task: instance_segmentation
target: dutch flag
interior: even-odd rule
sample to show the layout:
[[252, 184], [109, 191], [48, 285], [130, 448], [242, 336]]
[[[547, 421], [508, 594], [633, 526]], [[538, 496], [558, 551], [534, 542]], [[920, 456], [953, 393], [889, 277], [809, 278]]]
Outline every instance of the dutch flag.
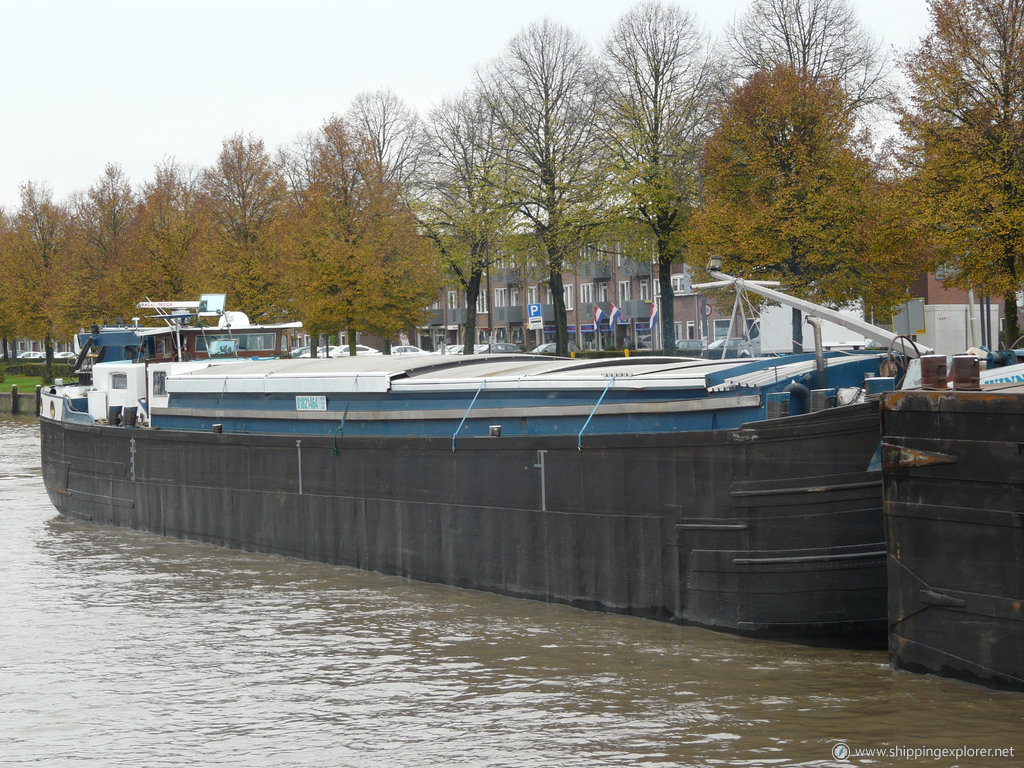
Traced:
[[621, 310], [613, 304], [611, 304], [610, 325], [613, 327], [618, 323], [621, 317]]
[[652, 300], [651, 305], [649, 325], [652, 330], [656, 327], [658, 316], [657, 302]]
[[599, 329], [601, 322], [606, 316], [599, 306], [595, 302], [594, 309], [594, 319], [595, 329]]

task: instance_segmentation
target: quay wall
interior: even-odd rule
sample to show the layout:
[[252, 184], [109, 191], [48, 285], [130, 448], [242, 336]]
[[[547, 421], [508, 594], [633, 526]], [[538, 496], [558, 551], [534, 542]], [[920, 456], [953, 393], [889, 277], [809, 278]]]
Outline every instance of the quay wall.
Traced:
[[28, 392], [19, 392], [15, 385], [4, 391], [0, 391], [0, 413], [7, 414], [38, 415], [39, 411], [40, 387]]

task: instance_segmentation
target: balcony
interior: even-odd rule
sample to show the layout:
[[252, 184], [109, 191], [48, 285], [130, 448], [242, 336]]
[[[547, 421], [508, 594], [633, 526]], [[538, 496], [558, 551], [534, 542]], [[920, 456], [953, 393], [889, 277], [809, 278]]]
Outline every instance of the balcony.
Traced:
[[503, 269], [492, 269], [490, 275], [492, 286], [504, 284], [511, 285], [516, 285], [521, 284], [522, 280], [519, 270], [515, 268], [505, 268]]
[[652, 272], [652, 264], [648, 261], [644, 262], [628, 260], [623, 260], [622, 264], [617, 268], [620, 276], [650, 276]]
[[503, 307], [493, 307], [494, 323], [499, 324], [523, 323], [524, 309], [520, 306], [505, 306]]
[[579, 268], [579, 277], [589, 279], [602, 279], [606, 280], [611, 278], [611, 270], [609, 261], [600, 261], [598, 262], [589, 262], [581, 264]]
[[651, 302], [640, 300], [630, 300], [625, 302], [621, 309], [623, 314], [631, 319], [646, 321], [649, 319], [650, 313]]

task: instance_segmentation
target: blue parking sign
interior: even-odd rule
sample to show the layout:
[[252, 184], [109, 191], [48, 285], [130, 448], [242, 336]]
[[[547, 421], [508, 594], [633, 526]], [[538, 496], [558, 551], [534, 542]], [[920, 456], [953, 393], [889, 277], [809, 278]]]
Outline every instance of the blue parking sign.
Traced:
[[543, 328], [543, 320], [541, 304], [537, 303], [531, 303], [527, 305], [528, 327], [531, 330], [535, 330]]

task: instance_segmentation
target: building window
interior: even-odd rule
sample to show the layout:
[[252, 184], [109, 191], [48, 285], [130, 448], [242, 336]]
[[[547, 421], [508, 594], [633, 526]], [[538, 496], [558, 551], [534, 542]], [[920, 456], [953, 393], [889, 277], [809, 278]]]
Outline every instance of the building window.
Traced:
[[528, 303], [534, 304], [538, 302], [538, 286], [532, 286], [527, 289], [527, 293]]
[[476, 313], [488, 313], [487, 299], [487, 295], [486, 291], [481, 291], [478, 295], [476, 306]]
[[447, 296], [447, 305], [449, 309], [455, 309], [459, 308], [458, 303], [458, 291], [449, 290]]
[[566, 310], [571, 310], [574, 308], [573, 285], [571, 284], [563, 286], [563, 294]]
[[729, 333], [730, 319], [715, 319], [713, 325], [714, 339], [718, 340], [726, 337]]
[[630, 281], [620, 281], [618, 284], [618, 296], [619, 304], [623, 305], [631, 299], [631, 285]]
[[[695, 322], [691, 320], [686, 322], [686, 339], [695, 339], [696, 335]], [[676, 338], [680, 338], [681, 328], [680, 329], [681, 324], [676, 322]]]
[[608, 283], [602, 282], [597, 284], [597, 300], [600, 302], [607, 302], [609, 298], [608, 295]]
[[594, 287], [593, 283], [582, 283], [580, 286], [580, 299], [581, 303], [591, 303], [594, 301], [593, 297], [594, 293], [593, 289]]
[[513, 286], [509, 289], [510, 291], [510, 306], [520, 306], [519, 288], [517, 286]]
[[642, 279], [639, 284], [640, 290], [640, 300], [645, 301], [650, 301], [650, 281], [646, 279]]
[[503, 307], [507, 306], [507, 301], [508, 289], [505, 287], [494, 289], [494, 307]]
[[672, 289], [675, 295], [686, 295], [685, 275], [681, 274], [671, 276]]

